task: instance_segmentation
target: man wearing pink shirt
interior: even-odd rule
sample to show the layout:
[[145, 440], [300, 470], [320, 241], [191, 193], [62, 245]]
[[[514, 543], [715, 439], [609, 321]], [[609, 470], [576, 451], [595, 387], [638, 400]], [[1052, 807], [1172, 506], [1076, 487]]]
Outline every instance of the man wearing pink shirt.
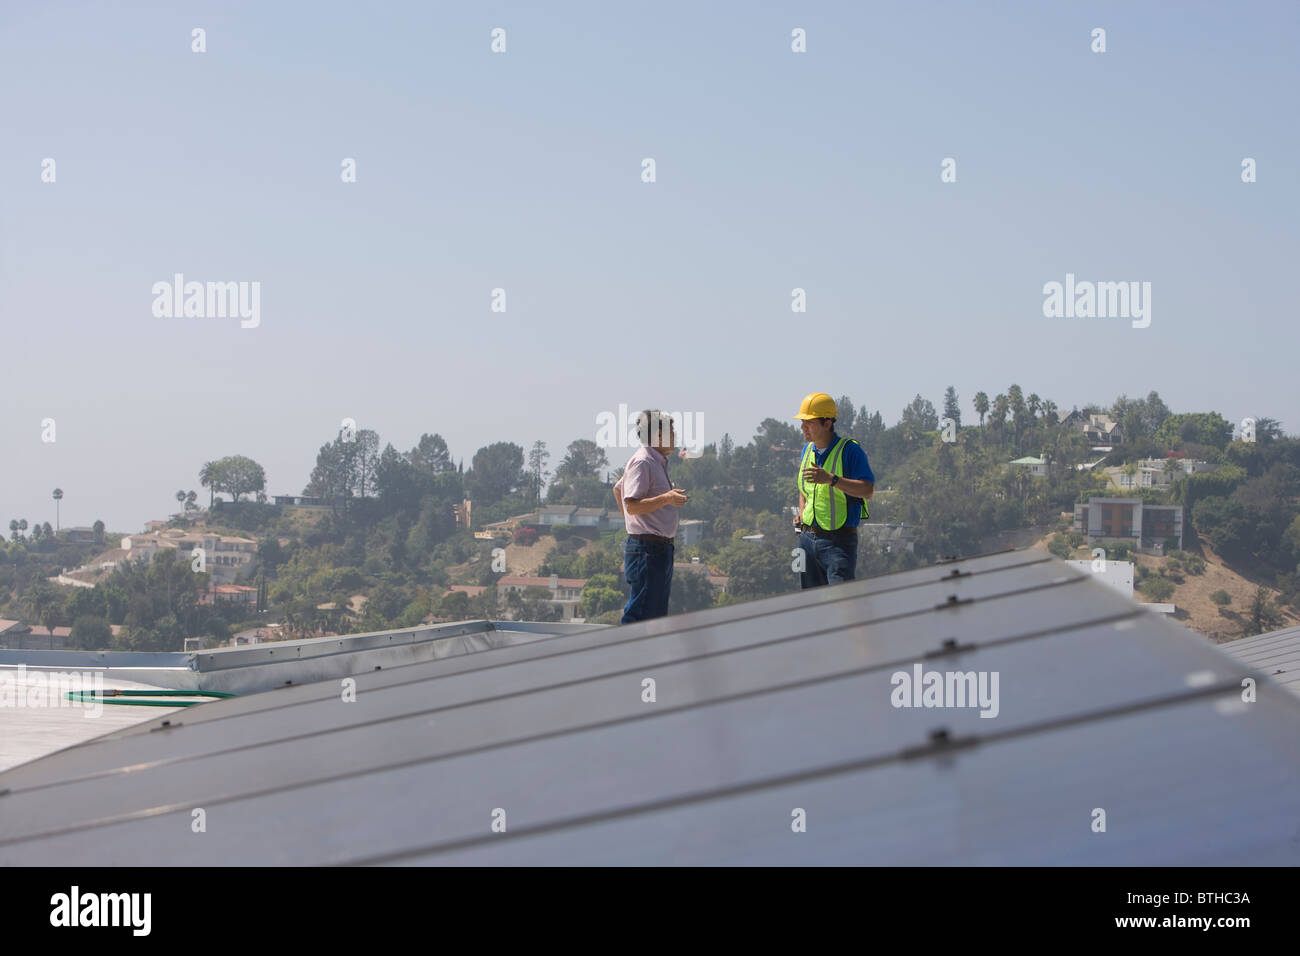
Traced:
[[638, 437], [642, 444], [631, 457], [614, 489], [615, 498], [624, 516], [628, 537], [625, 547], [625, 574], [630, 593], [620, 624], [666, 616], [673, 569], [674, 541], [678, 526], [678, 509], [690, 499], [687, 495], [674, 487], [668, 473], [668, 462], [674, 451], [675, 433], [671, 418], [656, 410], [645, 410], [638, 416]]

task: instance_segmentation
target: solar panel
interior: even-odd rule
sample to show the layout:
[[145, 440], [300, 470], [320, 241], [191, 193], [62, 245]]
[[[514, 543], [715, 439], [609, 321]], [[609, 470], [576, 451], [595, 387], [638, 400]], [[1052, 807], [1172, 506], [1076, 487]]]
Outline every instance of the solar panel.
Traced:
[[[42, 863], [75, 852], [80, 864], [335, 864], [362, 863], [687, 864], [1086, 864], [1295, 863], [1300, 860], [1300, 701], [1261, 677], [1254, 701], [1243, 701], [1243, 666], [1190, 633], [1040, 552], [1007, 552], [697, 613], [501, 646], [357, 676], [354, 703], [334, 680], [192, 707], [163, 728], [157, 719], [0, 775], [0, 864]], [[206, 832], [193, 833], [194, 810], [202, 809]]]

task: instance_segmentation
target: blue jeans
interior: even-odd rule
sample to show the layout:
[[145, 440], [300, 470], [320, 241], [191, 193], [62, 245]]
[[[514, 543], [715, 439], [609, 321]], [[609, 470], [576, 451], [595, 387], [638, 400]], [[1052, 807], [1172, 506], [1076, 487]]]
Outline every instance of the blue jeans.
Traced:
[[625, 576], [631, 592], [620, 623], [624, 624], [666, 616], [668, 611], [669, 592], [673, 573], [674, 544], [668, 542], [650, 541], [628, 538], [625, 547]]
[[833, 538], [819, 537], [804, 532], [800, 535], [798, 547], [805, 551], [805, 569], [801, 575], [801, 585], [803, 589], [854, 580], [857, 560], [857, 533], [840, 535]]

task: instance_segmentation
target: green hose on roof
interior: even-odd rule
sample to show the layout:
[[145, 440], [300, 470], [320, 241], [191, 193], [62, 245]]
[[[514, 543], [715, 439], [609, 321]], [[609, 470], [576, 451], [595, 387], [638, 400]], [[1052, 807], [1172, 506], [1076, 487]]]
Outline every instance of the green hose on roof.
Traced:
[[180, 690], [129, 690], [107, 689], [102, 692], [102, 696], [96, 696], [96, 691], [68, 691], [65, 696], [68, 700], [103, 704], [119, 705], [170, 707], [186, 707], [205, 702], [200, 700], [187, 701], [111, 699], [117, 697], [129, 698], [144, 697], [150, 698], [171, 697], [229, 698], [238, 696], [232, 693]]

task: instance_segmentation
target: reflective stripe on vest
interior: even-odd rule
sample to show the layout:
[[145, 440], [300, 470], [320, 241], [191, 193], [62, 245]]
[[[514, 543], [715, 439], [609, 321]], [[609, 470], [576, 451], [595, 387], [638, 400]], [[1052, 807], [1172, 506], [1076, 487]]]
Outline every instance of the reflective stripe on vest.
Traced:
[[[837, 530], [845, 523], [849, 509], [846, 494], [837, 487], [832, 487], [828, 484], [818, 484], [803, 480], [803, 468], [815, 466], [815, 446], [810, 442], [806, 447], [801, 461], [799, 475], [799, 489], [804, 494], [805, 502], [800, 518], [802, 524], [809, 525], [815, 520], [817, 525], [825, 530]], [[841, 437], [826, 457], [824, 468], [830, 474], [843, 476], [842, 465], [843, 451], [850, 439]], [[861, 499], [860, 519], [864, 519], [868, 516], [866, 499]], [[818, 494], [819, 489], [825, 489], [828, 493]]]

